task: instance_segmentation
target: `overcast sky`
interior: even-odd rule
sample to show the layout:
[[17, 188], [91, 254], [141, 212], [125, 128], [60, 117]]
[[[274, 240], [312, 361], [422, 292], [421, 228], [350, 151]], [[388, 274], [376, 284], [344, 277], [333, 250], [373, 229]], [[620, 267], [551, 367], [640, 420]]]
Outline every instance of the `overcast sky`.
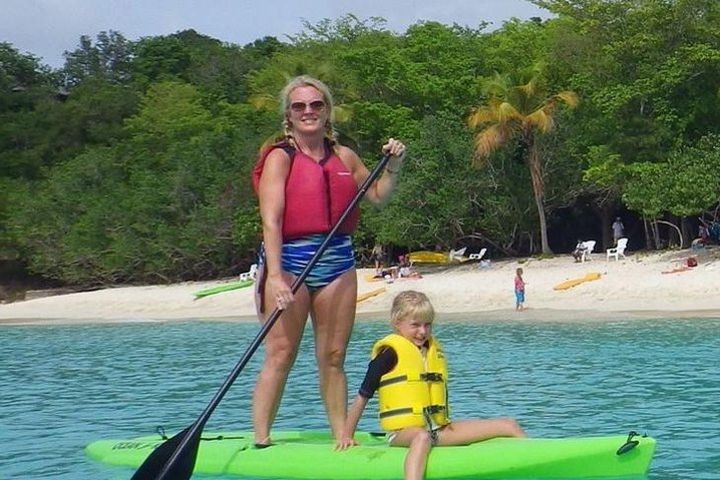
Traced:
[[0, 0], [0, 41], [9, 43], [22, 52], [34, 55], [56, 69], [64, 64], [63, 52], [75, 50], [81, 35], [88, 35], [94, 38], [101, 31], [116, 30], [130, 40], [136, 40], [142, 37], [171, 34], [182, 30], [191, 29], [222, 41], [243, 45], [265, 36], [274, 36], [282, 40], [303, 30], [303, 19], [313, 24], [325, 18], [334, 19], [351, 12], [363, 20], [375, 16], [387, 19], [387, 28], [399, 33], [404, 32], [408, 26], [422, 20], [434, 20], [450, 25], [454, 23], [475, 28], [483, 21], [492, 22], [492, 28], [500, 27], [504, 21], [514, 17], [525, 19], [536, 16], [548, 19], [549, 13], [524, 0], [258, 0]]

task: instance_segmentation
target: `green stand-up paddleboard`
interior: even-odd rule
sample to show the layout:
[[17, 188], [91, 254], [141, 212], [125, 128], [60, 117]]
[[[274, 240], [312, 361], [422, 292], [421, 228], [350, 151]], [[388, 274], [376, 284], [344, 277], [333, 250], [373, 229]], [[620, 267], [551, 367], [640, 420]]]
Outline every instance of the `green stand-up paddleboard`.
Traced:
[[253, 284], [255, 280], [242, 280], [204, 289], [194, 293], [195, 299], [203, 298], [204, 297], [233, 290], [247, 287]]
[[[498, 438], [466, 446], [432, 448], [426, 472], [426, 479], [464, 478], [473, 479], [614, 477], [646, 475], [655, 450], [655, 440], [649, 437], [619, 435], [599, 437], [514, 439]], [[331, 480], [353, 479], [358, 480], [386, 480], [403, 478], [403, 464], [407, 448], [389, 447], [383, 434], [358, 433], [355, 437], [361, 444], [342, 452], [334, 451], [334, 441], [328, 433], [307, 431], [295, 432], [273, 432], [273, 446], [259, 450], [253, 446], [253, 433], [246, 432], [203, 433], [195, 468], [195, 473], [233, 475], [256, 478]], [[108, 464], [132, 467], [138, 467], [156, 446], [163, 442], [159, 435], [123, 440], [103, 440], [94, 442], [85, 448], [91, 458]]]

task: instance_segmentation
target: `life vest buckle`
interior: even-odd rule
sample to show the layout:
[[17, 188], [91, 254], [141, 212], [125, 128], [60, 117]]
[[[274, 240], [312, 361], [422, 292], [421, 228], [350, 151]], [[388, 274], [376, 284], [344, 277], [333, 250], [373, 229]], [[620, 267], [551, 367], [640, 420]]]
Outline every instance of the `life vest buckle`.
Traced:
[[424, 410], [427, 414], [432, 415], [444, 412], [445, 411], [445, 407], [441, 405], [431, 405], [427, 407], [426, 406]]
[[425, 381], [434, 382], [439, 382], [443, 381], [443, 377], [441, 373], [437, 372], [429, 372], [421, 374], [421, 379]]

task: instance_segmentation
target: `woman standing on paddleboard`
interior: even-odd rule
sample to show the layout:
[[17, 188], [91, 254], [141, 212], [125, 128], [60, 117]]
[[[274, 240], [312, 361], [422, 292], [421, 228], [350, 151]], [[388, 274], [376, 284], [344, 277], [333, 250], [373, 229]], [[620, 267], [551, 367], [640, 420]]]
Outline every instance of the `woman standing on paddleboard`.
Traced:
[[[261, 448], [271, 443], [270, 430], [278, 409], [289, 372], [294, 362], [308, 315], [312, 318], [321, 393], [333, 435], [339, 439], [346, 418], [347, 402], [347, 386], [344, 365], [346, 350], [353, 326], [357, 294], [357, 281], [351, 236], [357, 225], [360, 213], [357, 208], [349, 215], [301, 287], [292, 295], [291, 284], [302, 271], [357, 193], [358, 188], [369, 175], [369, 171], [354, 151], [336, 142], [333, 127], [333, 99], [326, 85], [310, 76], [300, 76], [291, 80], [281, 92], [284, 136], [281, 140], [263, 147], [253, 174], [253, 182], [259, 198], [263, 237], [256, 302], [262, 322], [275, 307], [283, 311], [282, 315], [266, 337], [265, 359], [253, 394], [253, 421], [256, 445]], [[367, 190], [365, 197], [374, 204], [381, 205], [387, 201], [395, 186], [405, 152], [405, 145], [391, 138], [382, 148], [383, 153], [392, 155], [382, 176]]]

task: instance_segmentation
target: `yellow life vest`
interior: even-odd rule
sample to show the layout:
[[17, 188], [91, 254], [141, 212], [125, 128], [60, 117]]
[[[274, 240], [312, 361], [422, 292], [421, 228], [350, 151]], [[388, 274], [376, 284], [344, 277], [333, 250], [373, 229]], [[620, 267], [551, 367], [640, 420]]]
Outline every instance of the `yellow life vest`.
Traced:
[[427, 414], [438, 427], [450, 423], [447, 390], [447, 365], [441, 345], [434, 338], [430, 338], [426, 356], [422, 355], [421, 350], [412, 342], [397, 334], [390, 334], [376, 343], [373, 348], [372, 358], [376, 357], [384, 348], [391, 347], [397, 353], [398, 361], [393, 369], [381, 377], [378, 391], [379, 397], [379, 415], [381, 427], [387, 431], [393, 431], [413, 426], [428, 427]]

